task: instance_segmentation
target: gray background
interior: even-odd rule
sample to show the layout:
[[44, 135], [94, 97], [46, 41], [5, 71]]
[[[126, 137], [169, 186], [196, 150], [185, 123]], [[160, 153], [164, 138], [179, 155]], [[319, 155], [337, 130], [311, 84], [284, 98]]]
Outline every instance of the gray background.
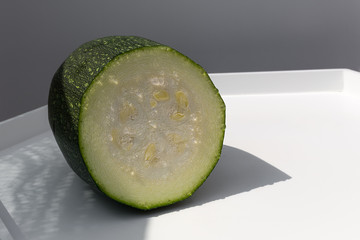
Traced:
[[0, 63], [1, 69], [0, 84], [0, 121], [4, 120], [46, 104], [50, 82], [55, 71], [65, 58], [83, 42], [109, 35], [139, 35], [168, 45], [187, 55], [205, 68], [209, 73], [216, 72], [260, 71], [329, 68], [349, 68], [355, 70], [360, 70], [360, 0], [231, 0], [184, 0], [178, 1], [103, 0], [99, 1], [83, 0], [42, 1], [36, 0], [29, 1], [25, 0], [16, 1], [2, 0], [0, 10]]

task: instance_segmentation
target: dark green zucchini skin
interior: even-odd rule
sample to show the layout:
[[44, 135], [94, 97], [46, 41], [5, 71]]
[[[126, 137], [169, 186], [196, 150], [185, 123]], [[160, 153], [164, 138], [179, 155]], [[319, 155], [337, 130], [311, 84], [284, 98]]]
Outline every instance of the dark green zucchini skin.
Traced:
[[80, 151], [78, 135], [79, 116], [81, 105], [82, 97], [85, 92], [91, 83], [110, 61], [121, 54], [140, 48], [156, 46], [160, 46], [161, 44], [144, 38], [133, 36], [110, 36], [88, 42], [82, 45], [73, 52], [61, 65], [54, 75], [51, 83], [48, 100], [48, 117], [49, 123], [59, 147], [70, 167], [86, 182], [95, 189], [99, 189], [88, 171]]

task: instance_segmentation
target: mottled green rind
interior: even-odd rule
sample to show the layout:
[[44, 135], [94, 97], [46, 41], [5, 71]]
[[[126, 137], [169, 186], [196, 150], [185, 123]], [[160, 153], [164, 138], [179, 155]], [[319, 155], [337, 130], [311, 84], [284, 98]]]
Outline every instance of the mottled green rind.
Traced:
[[[139, 37], [133, 36], [110, 36], [91, 41], [82, 45], [71, 54], [58, 69], [53, 78], [50, 88], [48, 103], [48, 116], [50, 125], [56, 140], [66, 160], [75, 173], [96, 190], [98, 190], [114, 200], [139, 209], [147, 210], [172, 204], [185, 199], [192, 195], [203, 183], [210, 174], [220, 158], [225, 131], [225, 105], [218, 91], [203, 68], [182, 54], [168, 47], [153, 41]], [[103, 191], [92, 177], [81, 154], [81, 147], [79, 143], [79, 127], [82, 97], [92, 82], [101, 71], [113, 60], [125, 53], [147, 47], [165, 47], [167, 51], [173, 51], [197, 67], [203, 72], [204, 80], [213, 86], [214, 92], [211, 94], [216, 94], [219, 100], [219, 104], [223, 112], [223, 125], [219, 126], [222, 130], [222, 134], [217, 143], [218, 149], [218, 154], [214, 157], [213, 164], [208, 173], [203, 176], [197, 185], [193, 187], [193, 191], [185, 193], [180, 197], [171, 201], [159, 202], [158, 204], [145, 206], [132, 202], [125, 202], [121, 199], [119, 199], [110, 192]]]
[[51, 83], [48, 101], [48, 116], [50, 125], [56, 140], [62, 152], [70, 167], [86, 182], [96, 189], [98, 188], [88, 171], [80, 152], [78, 137], [78, 127], [82, 96], [95, 78], [104, 68], [109, 62], [119, 55], [140, 48], [154, 46], [159, 46], [160, 44], [150, 40], [134, 36], [110, 36], [88, 42], [82, 45], [73, 52], [62, 64], [56, 72]]

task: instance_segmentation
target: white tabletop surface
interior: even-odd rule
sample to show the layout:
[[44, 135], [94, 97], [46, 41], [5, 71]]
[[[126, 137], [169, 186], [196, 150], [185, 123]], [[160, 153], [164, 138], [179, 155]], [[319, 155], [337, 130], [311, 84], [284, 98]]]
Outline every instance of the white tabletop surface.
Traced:
[[[147, 212], [138, 211], [114, 202], [95, 193], [70, 170], [56, 144], [47, 126], [31, 138], [0, 150], [0, 196], [2, 202], [24, 235], [30, 240], [91, 239], [248, 239], [359, 239], [360, 209], [360, 195], [358, 190], [360, 185], [360, 151], [358, 147], [360, 139], [360, 115], [359, 74], [348, 70], [333, 70], [327, 71], [278, 73], [238, 74], [212, 75], [227, 105], [227, 127], [223, 151], [219, 163], [203, 186], [189, 199], [169, 207]], [[301, 77], [305, 80], [317, 75], [314, 84], [322, 84], [323, 88], [316, 91], [284, 92], [283, 84], [274, 89], [271, 80], [295, 81]], [[231, 94], [231, 89], [220, 83], [225, 81], [243, 83], [256, 84], [257, 79], [268, 83], [268, 87], [256, 93], [243, 92], [239, 88], [239, 94]], [[5, 229], [0, 224], [0, 239], [5, 240], [11, 239]], [[41, 119], [46, 116], [46, 107], [35, 113]], [[303, 90], [311, 86], [311, 82], [304, 81]], [[21, 121], [18, 121], [16, 132], [22, 130]], [[0, 124], [0, 131], [9, 122]]]

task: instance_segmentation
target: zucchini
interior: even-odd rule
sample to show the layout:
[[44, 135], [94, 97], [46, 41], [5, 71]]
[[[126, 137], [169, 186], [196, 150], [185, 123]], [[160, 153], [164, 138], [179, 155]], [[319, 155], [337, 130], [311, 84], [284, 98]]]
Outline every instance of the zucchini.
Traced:
[[189, 197], [206, 179], [218, 162], [222, 148], [225, 130], [225, 105], [218, 91], [203, 68], [179, 52], [169, 47], [150, 40], [135, 36], [110, 36], [90, 41], [82, 45], [70, 54], [55, 73], [51, 83], [48, 101], [48, 119], [58, 145], [70, 167], [86, 182], [112, 199], [139, 209], [150, 209], [171, 204]]

